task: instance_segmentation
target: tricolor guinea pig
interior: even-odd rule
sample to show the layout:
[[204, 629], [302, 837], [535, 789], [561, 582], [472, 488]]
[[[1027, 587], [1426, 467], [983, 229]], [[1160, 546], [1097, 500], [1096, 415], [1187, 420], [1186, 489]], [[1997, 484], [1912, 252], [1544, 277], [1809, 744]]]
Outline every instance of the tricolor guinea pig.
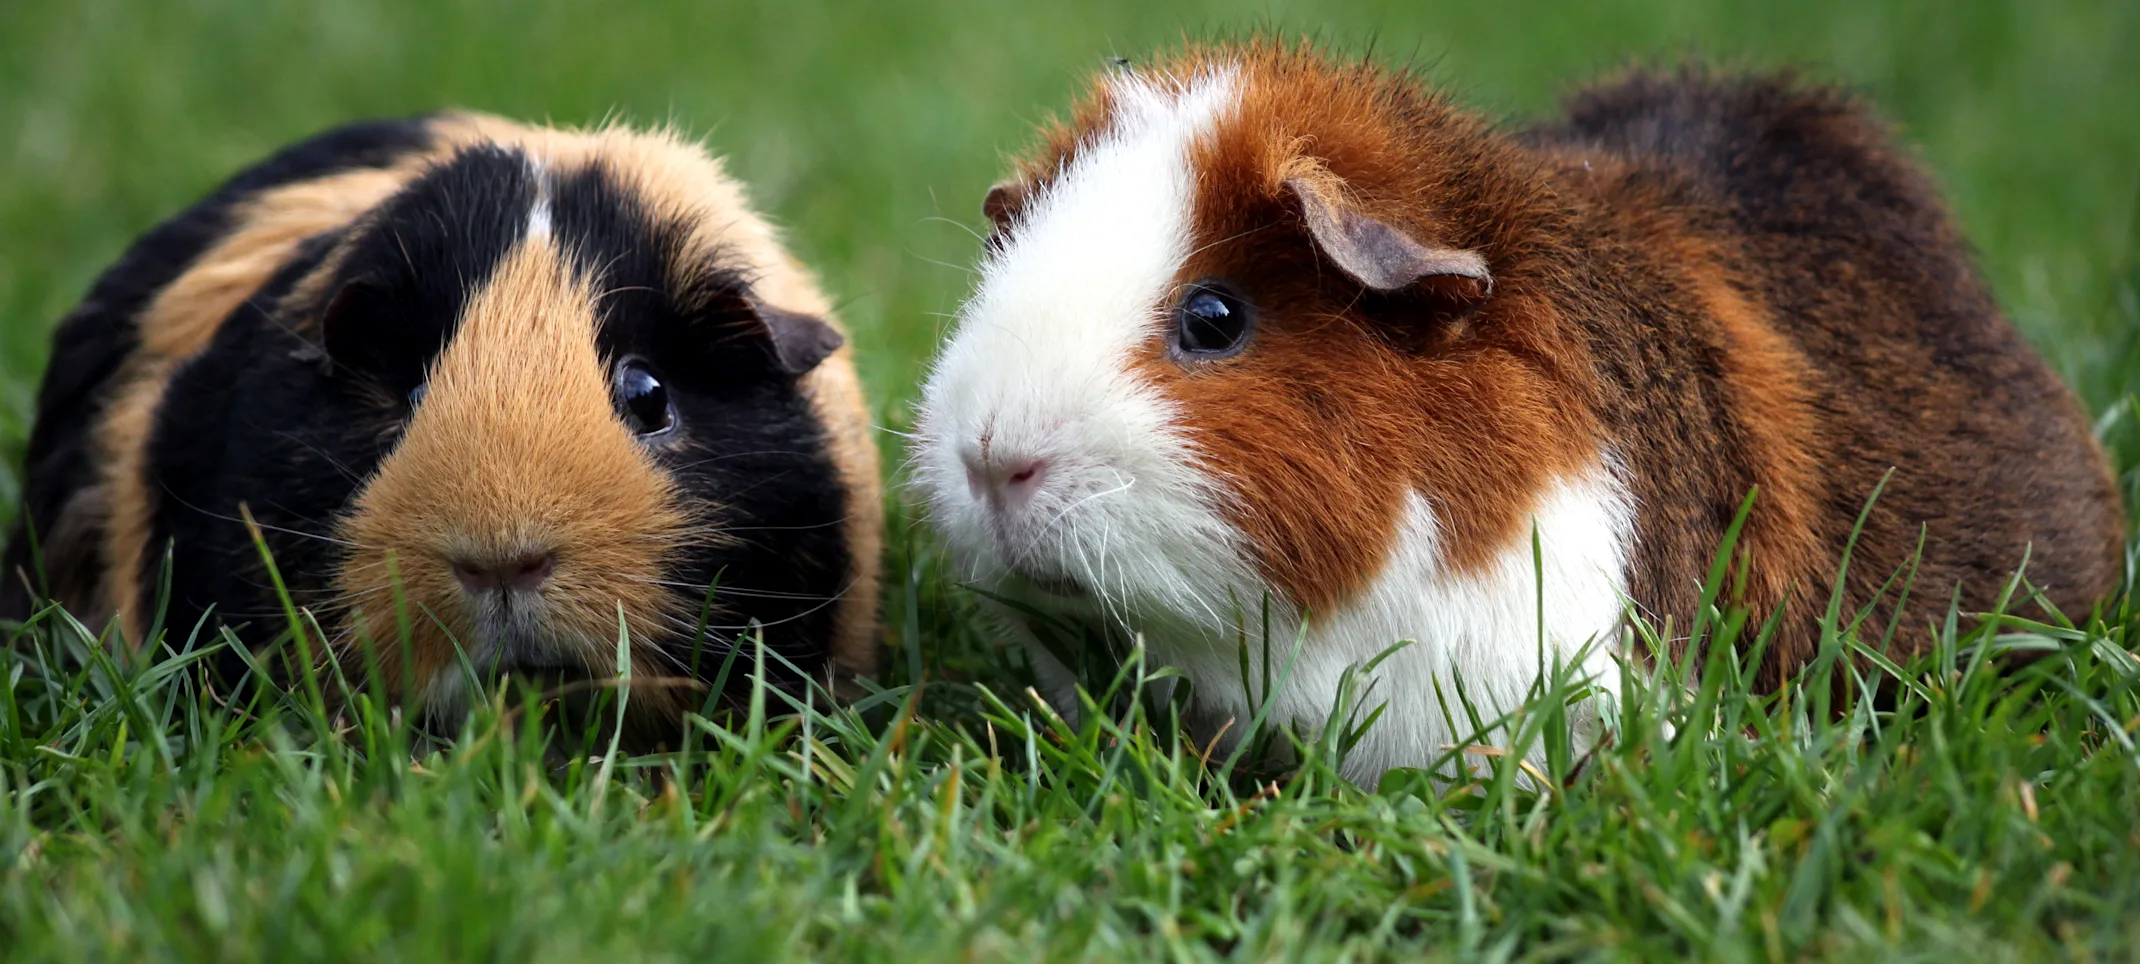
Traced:
[[[994, 225], [976, 288], [926, 382], [916, 474], [952, 553], [1030, 637], [1033, 614], [1140, 632], [1154, 661], [1175, 665], [1195, 684], [1194, 721], [1213, 732], [1246, 726], [1241, 615], [1253, 624], [1270, 608], [1273, 663], [1302, 640], [1275, 716], [1314, 726], [1331, 711], [1344, 670], [1410, 640], [1377, 669], [1373, 696], [1388, 707], [1346, 764], [1361, 779], [1394, 765], [1423, 766], [1471, 731], [1454, 689], [1458, 677], [1486, 719], [1518, 703], [1547, 660], [1573, 664], [1610, 690], [1629, 608], [1678, 627], [1693, 613], [1709, 563], [1750, 489], [1759, 492], [1740, 545], [1748, 551], [1746, 601], [1759, 616], [1787, 607], [1760, 671], [1768, 686], [1803, 666], [1855, 521], [1891, 466], [1847, 569], [1846, 599], [1853, 607], [1882, 598], [1879, 591], [1927, 538], [1897, 648], [1923, 649], [1922, 625], [1957, 592], [1965, 611], [1985, 609], [2029, 555], [2028, 576], [2049, 600], [2081, 618], [2121, 577], [2121, 509], [2103, 453], [2069, 392], [2002, 317], [1928, 180], [1876, 119], [1847, 95], [1773, 76], [1635, 73], [1576, 94], [1559, 118], [1519, 131], [1496, 127], [1406, 74], [1274, 42], [1193, 50], [1152, 65], [1108, 71], [1016, 174], [988, 195]], [[1034, 660], [1052, 699], [1068, 706], [1069, 673], [1037, 647]], [[1260, 627], [1249, 627], [1251, 674], [1261, 675]]]
[[[36, 598], [57, 599], [94, 626], [113, 615], [136, 646], [156, 624], [176, 643], [208, 616], [256, 646], [288, 628], [280, 600], [243, 517], [252, 516], [295, 603], [310, 608], [346, 665], [368, 643], [380, 670], [434, 715], [458, 713], [470, 693], [464, 666], [567, 679], [617, 675], [619, 632], [628, 632], [633, 678], [674, 683], [634, 691], [635, 719], [674, 727], [747, 627], [762, 626], [766, 647], [806, 674], [839, 676], [871, 663], [881, 531], [877, 459], [861, 388], [826, 299], [715, 158], [675, 135], [613, 127], [582, 132], [531, 127], [477, 114], [444, 115], [340, 128], [295, 145], [243, 173], [135, 243], [58, 328], [28, 451], [25, 507], [7, 549], [0, 615], [26, 616]], [[224, 676], [243, 671], [236, 653], [223, 654]], [[157, 599], [168, 555], [168, 603]], [[44, 557], [31, 559], [31, 525]]]

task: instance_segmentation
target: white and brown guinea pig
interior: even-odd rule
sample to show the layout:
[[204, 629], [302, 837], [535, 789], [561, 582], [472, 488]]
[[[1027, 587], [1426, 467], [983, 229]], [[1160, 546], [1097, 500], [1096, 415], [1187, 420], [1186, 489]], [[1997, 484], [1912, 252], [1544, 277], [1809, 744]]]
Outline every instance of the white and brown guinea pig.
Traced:
[[[985, 207], [996, 224], [974, 291], [927, 382], [917, 465], [936, 525], [984, 585], [1039, 612], [1142, 632], [1151, 654], [1194, 680], [1199, 727], [1245, 726], [1236, 615], [1275, 607], [1274, 663], [1306, 620], [1306, 639], [1276, 713], [1312, 726], [1327, 718], [1343, 669], [1413, 639], [1377, 671], [1387, 710], [1347, 764], [1355, 777], [1426, 762], [1471, 727], [1446, 724], [1457, 672], [1488, 720], [1521, 698], [1546, 658], [1573, 660], [1613, 688], [1625, 608], [1684, 627], [1713, 553], [1750, 488], [1748, 601], [1760, 616], [1788, 602], [1783, 628], [1760, 668], [1768, 686], [1803, 665], [1854, 520], [1884, 472], [1896, 468], [1850, 561], [1847, 601], [1864, 605], [1929, 536], [1896, 647], [1923, 649], [1925, 621], [1958, 591], [1964, 610], [1983, 610], [2033, 546], [2028, 578], [2080, 619], [2121, 577], [2121, 514], [2111, 475], [2077, 402], [2001, 316], [1928, 181], [1868, 112], [1844, 95], [1779, 77], [1636, 73], [1578, 93], [1560, 118], [1520, 131], [1497, 128], [1400, 72], [1265, 41], [1202, 49], [1106, 75]], [[1059, 702], [1068, 676], [1048, 651], [1034, 657]], [[1542, 544], [1544, 627], [1533, 560], [1533, 526]]]
[[[767, 646], [812, 675], [860, 670], [873, 658], [881, 523], [877, 459], [861, 388], [826, 299], [715, 159], [675, 134], [610, 127], [580, 133], [457, 113], [339, 128], [283, 150], [141, 238], [58, 329], [29, 448], [25, 509], [8, 546], [0, 615], [21, 617], [46, 596], [89, 618], [115, 615], [137, 646], [157, 621], [178, 642], [208, 613], [257, 646], [288, 626], [241, 514], [249, 508], [298, 604], [312, 607], [344, 658], [369, 638], [388, 679], [405, 679], [433, 714], [456, 713], [469, 692], [460, 661], [543, 677], [614, 676], [620, 623], [629, 630], [635, 678], [709, 677], [748, 623], [763, 624]], [[657, 724], [705, 698], [684, 684], [635, 692], [642, 719]], [[390, 573], [404, 581], [413, 637], [403, 661]], [[156, 606], [167, 548], [171, 581], [167, 611]], [[24, 525], [35, 525], [44, 560], [33, 566]], [[705, 639], [697, 632], [710, 586], [713, 606]]]

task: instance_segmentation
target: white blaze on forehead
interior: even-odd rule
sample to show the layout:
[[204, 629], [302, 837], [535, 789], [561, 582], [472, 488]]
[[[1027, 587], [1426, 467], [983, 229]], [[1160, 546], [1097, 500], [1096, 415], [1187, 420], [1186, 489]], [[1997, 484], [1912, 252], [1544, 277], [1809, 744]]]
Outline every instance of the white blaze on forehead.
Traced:
[[[1112, 599], [1131, 595], [1166, 606], [1221, 606], [1242, 572], [1234, 533], [1214, 509], [1213, 483], [1200, 472], [1170, 402], [1130, 372], [1136, 347], [1157, 334], [1179, 269], [1191, 252], [1196, 181], [1190, 149], [1238, 100], [1238, 71], [1224, 68], [1177, 79], [1123, 74], [1112, 80], [1110, 117], [1047, 186], [1029, 199], [1005, 247], [981, 266], [982, 279], [925, 386], [919, 466], [939, 523], [965, 561], [980, 570], [1016, 565], [1074, 576]], [[990, 457], [1047, 459], [1049, 487], [1027, 515], [1051, 526], [991, 519], [967, 491], [962, 458], [979, 458], [985, 447]]]
[[531, 239], [547, 239], [552, 229], [550, 194], [550, 183], [545, 163], [530, 154], [528, 162], [536, 192], [536, 197], [531, 207], [526, 228], [526, 236]]
[[[963, 314], [978, 331], [962, 331], [960, 341], [987, 351], [1013, 351], [1063, 372], [1051, 381], [1067, 389], [1085, 379], [1114, 377], [1123, 371], [1130, 352], [1157, 325], [1156, 307], [1163, 303], [1177, 271], [1190, 252], [1195, 181], [1189, 155], [1192, 144], [1235, 100], [1236, 77], [1230, 73], [1202, 76], [1180, 85], [1125, 75], [1112, 85], [1114, 107], [1109, 126], [1027, 205], [1005, 251], [982, 266], [983, 282]], [[992, 388], [1000, 392], [1017, 387], [1005, 380]]]

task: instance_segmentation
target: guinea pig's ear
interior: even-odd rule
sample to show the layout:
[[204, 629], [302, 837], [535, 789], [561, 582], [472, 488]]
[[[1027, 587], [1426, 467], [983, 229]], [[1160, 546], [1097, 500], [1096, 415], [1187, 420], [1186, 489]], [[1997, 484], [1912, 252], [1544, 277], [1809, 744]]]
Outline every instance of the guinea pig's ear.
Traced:
[[300, 361], [318, 361], [327, 375], [354, 373], [400, 387], [412, 387], [423, 381], [425, 366], [444, 344], [447, 332], [433, 325], [419, 323], [420, 313], [412, 311], [392, 286], [372, 278], [362, 276], [342, 281], [319, 312], [317, 350], [305, 349], [296, 354]]
[[1013, 179], [1000, 182], [990, 188], [983, 202], [982, 209], [994, 228], [986, 242], [993, 247], [1001, 244], [1025, 207], [1030, 191], [1029, 186], [1022, 180]]
[[983, 200], [982, 211], [999, 230], [1007, 228], [1015, 220], [1025, 203], [1028, 187], [1020, 180], [1006, 180], [992, 186]]
[[309, 351], [301, 360], [319, 360], [327, 373], [332, 374], [338, 366], [362, 370], [379, 367], [381, 353], [378, 339], [386, 333], [375, 323], [387, 296], [382, 286], [362, 278], [343, 282], [327, 300], [319, 319], [319, 352], [316, 359]]
[[757, 321], [763, 326], [773, 355], [779, 368], [788, 375], [799, 376], [810, 371], [844, 344], [844, 336], [821, 318], [812, 315], [784, 310], [753, 299], [750, 304]]
[[1380, 292], [1419, 289], [1460, 307], [1471, 307], [1485, 300], [1492, 292], [1493, 280], [1484, 257], [1477, 251], [1425, 246], [1398, 228], [1357, 211], [1340, 196], [1336, 186], [1318, 183], [1320, 179], [1294, 176], [1283, 181], [1284, 187], [1298, 199], [1305, 224], [1322, 253], [1359, 283]]

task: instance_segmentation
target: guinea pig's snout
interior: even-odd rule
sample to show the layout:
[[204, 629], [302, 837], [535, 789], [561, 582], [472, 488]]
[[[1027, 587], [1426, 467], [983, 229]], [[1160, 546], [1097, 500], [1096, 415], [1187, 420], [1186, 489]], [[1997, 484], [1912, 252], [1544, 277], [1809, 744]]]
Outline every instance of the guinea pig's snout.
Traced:
[[555, 552], [539, 550], [502, 553], [467, 554], [454, 557], [450, 561], [456, 579], [468, 594], [478, 596], [497, 591], [532, 592], [538, 591], [554, 572], [557, 562]]
[[1022, 508], [1044, 484], [1048, 473], [1048, 462], [1043, 458], [1021, 455], [1006, 456], [977, 452], [962, 454], [969, 489], [976, 500], [985, 501], [996, 511]]

